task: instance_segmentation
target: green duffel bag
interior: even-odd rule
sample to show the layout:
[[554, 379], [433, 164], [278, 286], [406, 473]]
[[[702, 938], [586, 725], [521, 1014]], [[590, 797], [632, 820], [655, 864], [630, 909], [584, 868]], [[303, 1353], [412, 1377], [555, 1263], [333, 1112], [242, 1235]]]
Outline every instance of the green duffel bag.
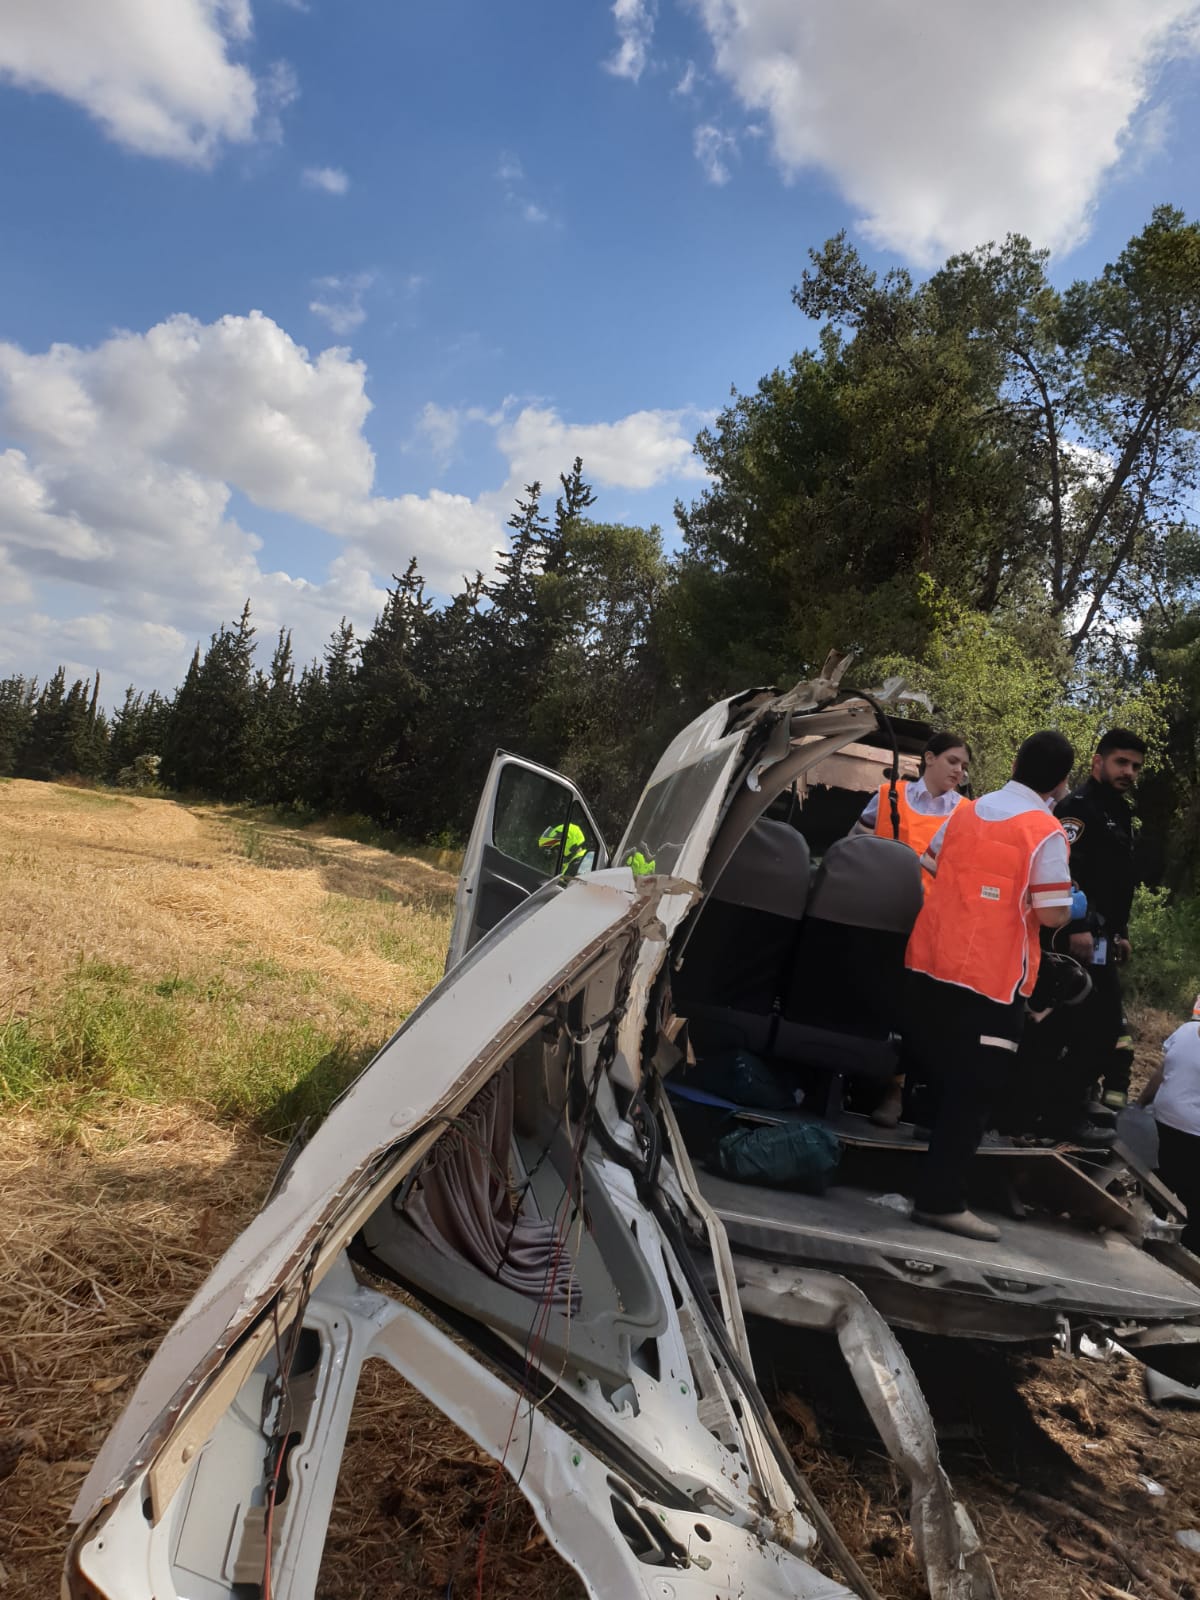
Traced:
[[837, 1138], [829, 1129], [810, 1121], [791, 1120], [766, 1126], [738, 1126], [723, 1135], [716, 1144], [716, 1165], [723, 1174], [737, 1181], [801, 1190], [812, 1193], [823, 1193], [840, 1159], [841, 1147]]

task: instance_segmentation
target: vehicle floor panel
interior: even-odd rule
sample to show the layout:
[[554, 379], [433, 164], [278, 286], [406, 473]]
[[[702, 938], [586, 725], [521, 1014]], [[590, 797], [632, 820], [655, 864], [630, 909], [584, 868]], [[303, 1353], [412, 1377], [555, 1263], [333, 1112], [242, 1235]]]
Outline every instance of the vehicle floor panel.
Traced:
[[946, 1269], [1046, 1286], [1069, 1285], [1073, 1297], [1102, 1304], [1116, 1292], [1189, 1315], [1200, 1313], [1200, 1290], [1120, 1234], [1088, 1231], [1066, 1221], [1045, 1217], [1020, 1221], [994, 1213], [988, 1217], [1001, 1228], [1001, 1239], [993, 1243], [963, 1239], [922, 1226], [903, 1212], [882, 1205], [864, 1191], [836, 1184], [821, 1197], [736, 1183], [708, 1172], [697, 1173], [703, 1194], [722, 1219], [735, 1249], [778, 1259], [862, 1263], [872, 1254], [895, 1260], [914, 1258]]

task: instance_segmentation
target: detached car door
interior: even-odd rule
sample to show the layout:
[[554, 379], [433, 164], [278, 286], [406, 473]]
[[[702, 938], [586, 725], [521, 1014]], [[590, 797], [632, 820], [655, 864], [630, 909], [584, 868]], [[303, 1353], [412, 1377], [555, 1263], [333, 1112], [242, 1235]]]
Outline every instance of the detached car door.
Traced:
[[555, 879], [579, 876], [609, 865], [604, 840], [581, 794], [567, 777], [500, 749], [493, 758], [469, 840], [458, 885], [446, 970], [450, 970], [480, 939], [531, 894]]

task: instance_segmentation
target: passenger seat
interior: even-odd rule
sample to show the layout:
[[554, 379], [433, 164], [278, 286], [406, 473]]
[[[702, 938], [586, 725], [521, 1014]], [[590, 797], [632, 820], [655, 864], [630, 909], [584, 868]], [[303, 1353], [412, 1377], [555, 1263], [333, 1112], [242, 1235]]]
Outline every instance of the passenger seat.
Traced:
[[699, 1056], [742, 1047], [759, 1055], [769, 1051], [777, 1001], [787, 980], [809, 894], [811, 871], [809, 848], [803, 836], [786, 822], [759, 819], [729, 861], [699, 917], [673, 985], [675, 1010], [689, 1019], [690, 1038]]
[[866, 834], [839, 839], [827, 851], [816, 874], [783, 1003], [773, 1054], [780, 1058], [833, 1071], [841, 1076], [891, 1077], [897, 1070], [897, 1052], [891, 1036], [900, 1028], [906, 942], [922, 902], [921, 871], [917, 854], [897, 841]]

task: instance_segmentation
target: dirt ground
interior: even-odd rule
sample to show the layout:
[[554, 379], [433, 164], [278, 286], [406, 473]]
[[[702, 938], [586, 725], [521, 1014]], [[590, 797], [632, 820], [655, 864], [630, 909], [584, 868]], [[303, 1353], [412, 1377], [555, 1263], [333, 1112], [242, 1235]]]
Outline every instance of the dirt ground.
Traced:
[[[40, 1600], [57, 1592], [71, 1504], [85, 1471], [158, 1342], [216, 1259], [260, 1204], [280, 1155], [279, 1146], [193, 1106], [99, 1103], [64, 1136], [61, 1120], [10, 1108], [0, 1124], [0, 1179], [7, 1204], [0, 1230], [0, 1588], [4, 1600]], [[259, 832], [239, 854], [223, 831], [167, 802], [76, 798], [22, 784], [0, 793], [0, 1019], [35, 1008], [82, 956], [158, 971], [167, 953], [199, 945], [218, 963], [251, 918], [251, 943], [264, 942], [279, 972], [314, 969], [384, 1012], [410, 1002], [437, 941], [432, 920], [413, 959], [396, 941], [395, 908], [433, 919], [426, 900], [447, 875], [379, 852], [290, 830]], [[912, 1354], [938, 1420], [944, 1461], [981, 1534], [1009, 1600], [1200, 1598], [1200, 1560], [1174, 1541], [1177, 1530], [1200, 1529], [1200, 1414], [1149, 1407], [1137, 1365], [914, 1343]], [[359, 1397], [318, 1589], [321, 1600], [523, 1599], [582, 1596], [582, 1584], [553, 1554], [509, 1480], [387, 1368], [368, 1369]], [[813, 1341], [797, 1376], [777, 1383], [770, 1352], [759, 1350], [759, 1371], [794, 1455], [872, 1582], [887, 1600], [916, 1600], [924, 1594], [904, 1516], [905, 1494], [829, 1344]], [[332, 912], [346, 898], [373, 918], [371, 944], [350, 945]], [[1139, 1073], [1149, 1070], [1171, 1018], [1140, 1019]], [[293, 1001], [281, 976], [278, 1004]]]

